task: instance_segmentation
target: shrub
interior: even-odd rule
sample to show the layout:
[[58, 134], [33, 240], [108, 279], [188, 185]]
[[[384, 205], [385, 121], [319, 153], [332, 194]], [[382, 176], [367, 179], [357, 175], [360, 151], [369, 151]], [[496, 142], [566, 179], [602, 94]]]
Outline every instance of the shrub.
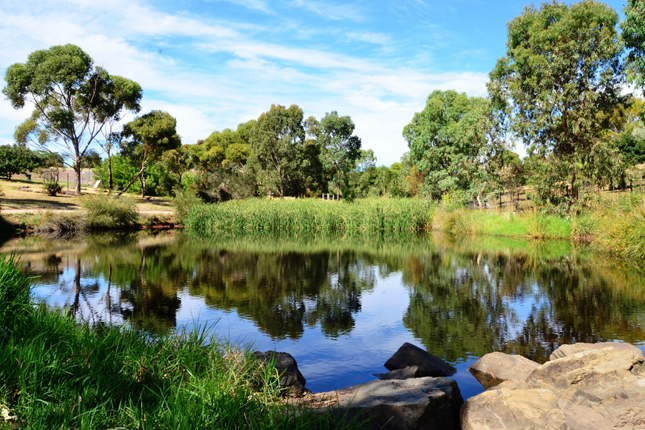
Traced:
[[41, 176], [43, 180], [43, 184], [45, 189], [50, 196], [54, 196], [62, 191], [62, 187], [59, 182], [59, 172], [57, 168], [51, 168], [42, 170]]
[[139, 221], [139, 216], [135, 201], [127, 197], [118, 197], [96, 196], [84, 196], [80, 201], [80, 205], [86, 210], [86, 218], [88, 226], [92, 229], [131, 228], [137, 225]]
[[40, 218], [36, 227], [35, 225], [35, 232], [39, 234], [59, 236], [79, 234], [87, 232], [89, 226], [86, 221], [86, 217], [82, 214], [66, 212], [55, 212], [46, 211]]

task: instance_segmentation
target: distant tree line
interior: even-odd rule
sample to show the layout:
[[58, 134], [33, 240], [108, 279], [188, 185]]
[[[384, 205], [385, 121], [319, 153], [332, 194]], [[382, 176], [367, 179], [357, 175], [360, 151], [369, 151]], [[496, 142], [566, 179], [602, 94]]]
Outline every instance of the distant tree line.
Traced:
[[[32, 115], [15, 130], [17, 145], [1, 151], [24, 151], [27, 145], [60, 155], [77, 172], [94, 157], [90, 145], [97, 143], [104, 153], [96, 170], [107, 188], [149, 194], [172, 194], [179, 189], [190, 190], [209, 202], [269, 195], [303, 197], [327, 195], [344, 198], [421, 196], [460, 202], [471, 200], [482, 207], [492, 197], [508, 191], [514, 197], [528, 184], [533, 201], [565, 211], [575, 206], [584, 192], [594, 187], [627, 188], [636, 165], [645, 163], [645, 118], [643, 101], [626, 90], [630, 87], [645, 90], [645, 0], [628, 0], [623, 23], [614, 9], [595, 0], [585, 0], [573, 5], [555, 1], [525, 7], [523, 13], [508, 24], [507, 51], [490, 74], [487, 97], [472, 97], [452, 91], [435, 91], [427, 97], [426, 105], [402, 131], [410, 151], [390, 167], [378, 166], [373, 151], [363, 149], [352, 119], [332, 111], [322, 118], [306, 117], [300, 107], [274, 105], [256, 119], [214, 133], [194, 144], [183, 144], [176, 132], [176, 120], [167, 112], [153, 111], [121, 125], [126, 115], [139, 113], [142, 88], [130, 79], [108, 74], [77, 46], [65, 45], [31, 53], [26, 63], [16, 63], [6, 70], [4, 93], [16, 109], [30, 102], [34, 109]], [[526, 145], [528, 155], [522, 160], [513, 150], [516, 143]], [[8, 157], [26, 170], [23, 155]]]

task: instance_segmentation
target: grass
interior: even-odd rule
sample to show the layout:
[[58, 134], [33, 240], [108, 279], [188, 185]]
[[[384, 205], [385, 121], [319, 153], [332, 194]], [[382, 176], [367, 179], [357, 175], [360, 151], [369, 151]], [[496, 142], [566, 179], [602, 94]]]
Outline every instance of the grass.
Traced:
[[253, 361], [248, 349], [235, 347], [212, 337], [210, 331], [204, 328], [188, 333], [180, 330], [168, 336], [153, 337], [125, 326], [118, 327], [99, 324], [92, 327], [76, 320], [68, 312], [50, 309], [43, 305], [33, 306], [29, 301], [30, 276], [20, 271], [12, 258], [0, 257], [0, 409], [10, 417], [6, 426], [34, 429], [196, 429], [200, 428], [273, 429], [330, 428], [344, 427], [342, 420], [334, 421], [330, 415], [315, 415], [282, 403], [279, 396], [278, 375]]
[[[72, 211], [76, 211], [82, 208], [79, 200], [79, 196], [60, 194], [56, 196], [49, 196], [45, 191], [41, 182], [15, 179], [10, 181], [5, 179], [0, 179], [0, 185], [4, 191], [5, 196], [2, 199], [2, 208], [6, 211], [22, 211], [43, 210], [59, 211], [63, 210]], [[167, 197], [154, 197], [149, 199], [141, 199], [140, 196], [132, 194], [125, 194], [135, 201], [138, 212], [169, 212], [174, 210], [170, 203], [171, 199]], [[106, 195], [103, 190], [96, 190], [92, 188], [83, 188], [82, 193], [92, 195]], [[32, 191], [18, 190], [18, 187], [28, 187]]]
[[429, 230], [431, 226], [433, 206], [420, 199], [368, 199], [346, 202], [323, 201], [318, 199], [271, 200], [263, 199], [251, 199], [210, 205], [196, 204], [189, 207], [182, 222], [187, 229], [198, 232], [211, 233], [221, 230], [240, 231], [322, 231], [326, 232], [343, 231], [354, 232], [377, 231], [416, 231]]
[[438, 211], [435, 218], [435, 227], [449, 234], [457, 236], [466, 235], [484, 235], [531, 239], [545, 239], [568, 240], [572, 238], [572, 222], [555, 215], [548, 215], [537, 212], [525, 212], [521, 213], [460, 209], [453, 211]]

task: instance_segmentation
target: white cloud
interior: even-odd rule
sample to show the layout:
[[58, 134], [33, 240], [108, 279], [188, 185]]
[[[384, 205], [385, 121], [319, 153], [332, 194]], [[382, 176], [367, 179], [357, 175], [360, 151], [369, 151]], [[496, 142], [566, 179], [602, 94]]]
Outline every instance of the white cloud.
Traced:
[[[75, 0], [74, 7], [51, 7], [55, 3], [44, 1], [35, 12], [27, 5], [21, 8], [17, 2], [12, 9], [0, 5], [4, 21], [0, 29], [0, 69], [14, 62], [24, 62], [30, 52], [56, 44], [73, 43], [80, 46], [111, 73], [127, 77], [140, 83], [144, 89], [143, 112], [158, 108], [169, 112], [178, 119], [178, 131], [185, 143], [192, 143], [216, 130], [235, 127], [267, 110], [271, 104], [297, 104], [309, 115], [320, 117], [333, 110], [352, 117], [365, 148], [373, 149], [380, 162], [388, 165], [398, 160], [407, 147], [400, 133], [415, 113], [423, 109], [427, 95], [435, 89], [453, 89], [473, 95], [483, 95], [488, 77], [482, 73], [429, 73], [397, 62], [332, 52], [332, 48], [290, 46], [291, 39], [272, 44], [265, 36], [275, 32], [249, 24], [229, 23], [183, 14], [171, 15], [131, 1]], [[29, 109], [14, 112], [7, 101], [0, 101], [0, 141], [11, 139], [14, 127], [29, 114]], [[386, 34], [356, 31], [348, 33], [338, 32], [338, 38], [348, 37], [374, 44], [386, 44], [390, 42]], [[332, 13], [337, 17], [355, 19], [360, 16], [353, 8], [331, 5], [322, 13]], [[325, 5], [297, 0], [300, 5], [314, 11]]]
[[265, 1], [259, 0], [206, 0], [209, 1], [224, 1], [229, 2], [254, 10], [258, 10], [269, 13], [272, 13], [268, 7]]
[[336, 5], [329, 2], [321, 2], [310, 0], [292, 0], [292, 5], [304, 8], [326, 18], [334, 20], [342, 20], [347, 19], [355, 21], [362, 21], [364, 18], [359, 9], [348, 5]]

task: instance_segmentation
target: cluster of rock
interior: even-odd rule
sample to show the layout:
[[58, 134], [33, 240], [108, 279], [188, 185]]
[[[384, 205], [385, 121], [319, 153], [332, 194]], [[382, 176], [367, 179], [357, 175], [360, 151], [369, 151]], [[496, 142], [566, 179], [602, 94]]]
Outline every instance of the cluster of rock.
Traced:
[[487, 354], [471, 366], [470, 371], [480, 381], [487, 391], [468, 400], [461, 409], [461, 426], [462, 430], [519, 429], [568, 430], [645, 429], [645, 359], [642, 351], [632, 345], [616, 343], [564, 345], [552, 354], [549, 361], [542, 365], [520, 357], [497, 353]]
[[366, 422], [366, 428], [390, 430], [434, 429], [445, 430], [537, 429], [544, 430], [645, 429], [645, 358], [642, 351], [630, 344], [612, 343], [564, 345], [552, 354], [549, 362], [541, 365], [523, 357], [496, 352], [484, 356], [471, 366], [470, 371], [487, 391], [464, 402], [456, 382], [448, 377], [456, 373], [456, 369], [440, 359], [407, 342], [385, 363], [388, 373], [375, 375], [377, 380], [331, 392], [313, 394], [304, 387], [306, 381], [297, 368], [296, 360], [287, 353], [255, 352], [258, 359], [265, 362], [272, 361], [281, 373], [281, 385], [299, 397], [296, 403], [316, 412], [330, 411], [348, 423]]

